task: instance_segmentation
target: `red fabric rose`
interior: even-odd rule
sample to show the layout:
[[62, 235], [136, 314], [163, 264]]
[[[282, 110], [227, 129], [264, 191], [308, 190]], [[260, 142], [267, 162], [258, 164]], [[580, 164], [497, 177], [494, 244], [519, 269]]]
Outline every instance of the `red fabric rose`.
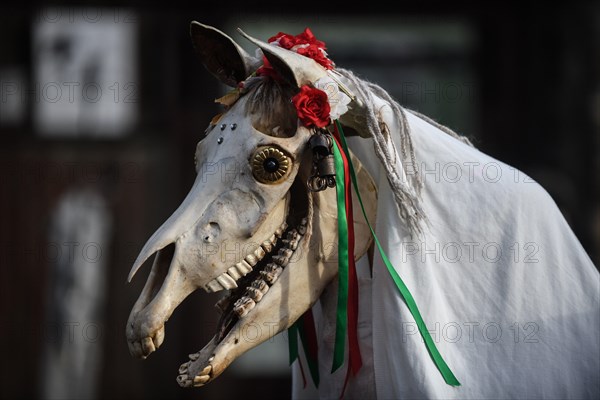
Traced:
[[[282, 32], [280, 32], [268, 39], [269, 44], [275, 42], [282, 48], [293, 51], [305, 57], [311, 58], [328, 70], [333, 69], [335, 65], [327, 56], [325, 52], [325, 43], [316, 39], [310, 28], [306, 28], [303, 32], [295, 36]], [[266, 59], [263, 56], [264, 64], [256, 73], [261, 76], [268, 76], [278, 80], [282, 80]]]
[[304, 32], [300, 34], [295, 36], [296, 40], [296, 44], [308, 44], [315, 45], [320, 48], [325, 49], [325, 43], [316, 39], [316, 38], [312, 32], [309, 28], [305, 28]]
[[300, 88], [300, 92], [293, 97], [292, 101], [297, 111], [298, 117], [304, 126], [309, 127], [315, 126], [321, 128], [328, 126], [330, 123], [330, 107], [327, 95], [324, 91], [304, 85]]
[[268, 39], [268, 43], [272, 43], [277, 41], [281, 48], [290, 49], [297, 45], [301, 45], [305, 44], [314, 45], [321, 48], [325, 49], [325, 43], [316, 39], [316, 38], [312, 32], [309, 28], [305, 28], [303, 32], [297, 35], [292, 35], [282, 32], [280, 32]]
[[324, 67], [328, 70], [333, 68], [334, 64], [324, 53], [321, 48], [314, 44], [311, 44], [306, 47], [300, 47], [295, 51], [299, 54], [311, 58]]
[[278, 34], [268, 39], [268, 43], [272, 43], [278, 40], [279, 46], [286, 49], [290, 49], [297, 44], [297, 40], [295, 36], [281, 32], [278, 33]]

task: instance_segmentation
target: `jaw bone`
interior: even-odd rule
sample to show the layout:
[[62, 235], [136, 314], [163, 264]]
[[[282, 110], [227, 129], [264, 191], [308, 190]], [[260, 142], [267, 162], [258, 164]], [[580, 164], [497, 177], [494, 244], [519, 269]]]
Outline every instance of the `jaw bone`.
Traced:
[[[320, 263], [309, 267], [306, 257], [293, 258], [294, 252], [290, 247], [294, 246], [298, 250], [307, 251], [308, 247], [299, 231], [305, 232], [305, 225], [291, 230], [286, 235], [288, 242], [294, 243], [289, 247], [281, 247], [276, 255], [271, 256], [272, 260], [277, 258], [277, 262], [269, 261], [245, 290], [242, 295], [233, 305], [229, 305], [230, 311], [238, 320], [221, 339], [218, 333], [200, 352], [190, 355], [190, 360], [181, 366], [177, 380], [182, 387], [201, 386], [220, 375], [234, 359], [249, 349], [254, 347], [287, 328], [314, 303], [320, 294], [319, 288], [310, 289], [312, 281], [323, 279], [328, 282], [337, 272], [335, 263]], [[249, 338], [244, 333], [248, 326], [258, 327], [259, 338]]]

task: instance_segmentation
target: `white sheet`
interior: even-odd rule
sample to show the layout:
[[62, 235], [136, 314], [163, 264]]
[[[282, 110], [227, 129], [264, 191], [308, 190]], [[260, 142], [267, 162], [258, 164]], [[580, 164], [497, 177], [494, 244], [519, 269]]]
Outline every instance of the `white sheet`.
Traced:
[[[414, 321], [379, 256], [375, 255], [373, 278], [368, 275], [368, 266], [364, 259], [359, 264], [360, 284], [359, 335], [364, 366], [346, 390], [345, 398], [402, 399], [406, 398], [457, 399], [561, 399], [600, 398], [600, 276], [548, 193], [523, 173], [460, 142], [413, 115], [408, 114], [420, 170], [426, 171], [423, 201], [430, 224], [422, 238], [410, 238], [402, 228], [384, 172], [380, 167], [368, 140], [353, 138], [349, 144], [379, 183], [378, 214], [376, 232], [388, 256], [414, 296], [438, 349], [462, 385], [458, 387], [448, 386], [434, 365], [418, 332]], [[322, 297], [322, 306], [315, 307], [319, 335], [321, 384], [318, 390], [310, 387], [303, 389], [298, 367], [295, 362], [293, 396], [297, 398], [339, 398], [346, 366], [331, 376], [330, 372], [335, 324], [335, 289]], [[388, 112], [384, 117], [391, 127], [397, 127]]]

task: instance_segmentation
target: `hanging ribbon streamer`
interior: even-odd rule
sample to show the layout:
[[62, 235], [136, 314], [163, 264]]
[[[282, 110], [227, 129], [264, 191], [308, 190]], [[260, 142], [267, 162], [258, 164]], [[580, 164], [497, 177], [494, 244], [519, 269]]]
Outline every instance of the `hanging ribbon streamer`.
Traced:
[[335, 165], [338, 224], [338, 299], [336, 315], [336, 332], [334, 346], [332, 373], [336, 370], [343, 364], [345, 348], [345, 340], [347, 329], [347, 311], [348, 289], [348, 224], [346, 211], [346, 207], [344, 162], [337, 145], [333, 145], [333, 150]]
[[[368, 219], [360, 194], [356, 176], [341, 124], [336, 120], [334, 124], [334, 141], [333, 151], [336, 174], [336, 194], [338, 210], [338, 234], [339, 238], [338, 251], [338, 301], [336, 315], [336, 331], [332, 369], [332, 373], [344, 364], [345, 340], [347, 334], [349, 339], [349, 357], [348, 368], [342, 392], [343, 396], [350, 374], [356, 374], [362, 365], [357, 333], [358, 309], [358, 284], [354, 256], [354, 229], [351, 190], [352, 183], [363, 214], [382, 259], [386, 267], [416, 323], [430, 356], [447, 384], [453, 386], [461, 386], [459, 382], [443, 359], [431, 337], [414, 298], [386, 255]], [[299, 333], [304, 348], [310, 372], [316, 387], [319, 385], [318, 354], [316, 332], [311, 308], [298, 321], [289, 328], [290, 364], [298, 358], [298, 347], [297, 338]], [[306, 381], [301, 363], [300, 365], [305, 387]]]
[[357, 180], [351, 160], [349, 160], [349, 152], [340, 122], [336, 120], [334, 124], [334, 128], [337, 135], [339, 135], [342, 147], [339, 151], [348, 155], [349, 167], [350, 173], [363, 214], [371, 232], [382, 259], [385, 265], [409, 310], [416, 322], [420, 333], [426, 345], [428, 351], [432, 359], [448, 385], [455, 386], [460, 386], [460, 383], [454, 375], [446, 363], [437, 349], [433, 340], [431, 337], [414, 299], [408, 288], [398, 274], [385, 253], [368, 219], [360, 194]]
[[336, 131], [334, 135], [334, 143], [333, 150], [336, 172], [336, 184], [338, 219], [338, 266], [339, 272], [338, 281], [338, 301], [336, 317], [337, 321], [332, 373], [343, 364], [345, 345], [345, 336], [348, 335], [349, 347], [349, 359], [347, 372], [342, 392], [342, 396], [351, 374], [355, 375], [362, 366], [362, 362], [358, 340], [358, 282], [354, 257], [354, 246], [355, 242], [352, 199], [351, 193], [350, 166], [349, 156], [341, 150], [339, 133]]
[[358, 342], [357, 333], [358, 305], [358, 284], [354, 256], [354, 228], [349, 161], [345, 154], [341, 150], [337, 134], [334, 138], [335, 143], [333, 150], [336, 172], [336, 187], [338, 210], [338, 234], [339, 238], [338, 251], [338, 267], [339, 271], [338, 302], [336, 317], [337, 321], [332, 372], [336, 370], [343, 364], [345, 341], [346, 334], [348, 334], [349, 342], [349, 367], [352, 373], [357, 373], [362, 364]]

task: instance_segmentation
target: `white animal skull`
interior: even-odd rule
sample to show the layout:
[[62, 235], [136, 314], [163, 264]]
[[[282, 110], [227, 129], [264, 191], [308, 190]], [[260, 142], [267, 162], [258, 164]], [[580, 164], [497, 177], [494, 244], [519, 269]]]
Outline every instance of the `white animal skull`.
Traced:
[[[232, 293], [219, 303], [223, 311], [216, 336], [199, 352], [190, 356], [191, 360], [181, 366], [177, 381], [183, 386], [200, 386], [217, 377], [241, 354], [289, 327], [316, 302], [324, 289], [337, 274], [337, 211], [335, 188], [313, 193], [307, 191], [306, 182], [311, 172], [312, 154], [307, 145], [313, 131], [299, 124], [293, 137], [281, 137], [257, 130], [246, 110], [247, 96], [243, 96], [211, 127], [196, 148], [197, 177], [191, 190], [177, 210], [151, 237], [141, 251], [129, 275], [129, 280], [153, 253], [157, 253], [146, 284], [130, 315], [126, 332], [131, 355], [144, 359], [163, 343], [164, 325], [175, 309], [190, 293], [199, 288], [212, 292], [228, 289]], [[247, 54], [229, 37], [214, 28], [192, 22], [191, 33], [196, 48], [207, 69], [224, 82], [232, 86], [247, 78], [261, 63]], [[326, 75], [326, 70], [311, 59], [248, 37], [260, 48], [271, 63], [294, 87], [312, 83]], [[354, 156], [353, 161], [361, 186], [360, 190], [370, 220], [374, 221], [377, 190], [372, 179]], [[354, 207], [356, 247], [355, 259], [365, 254], [371, 243], [371, 235], [359, 207]], [[258, 340], [248, 340], [240, 333], [250, 324], [273, 327]]]

